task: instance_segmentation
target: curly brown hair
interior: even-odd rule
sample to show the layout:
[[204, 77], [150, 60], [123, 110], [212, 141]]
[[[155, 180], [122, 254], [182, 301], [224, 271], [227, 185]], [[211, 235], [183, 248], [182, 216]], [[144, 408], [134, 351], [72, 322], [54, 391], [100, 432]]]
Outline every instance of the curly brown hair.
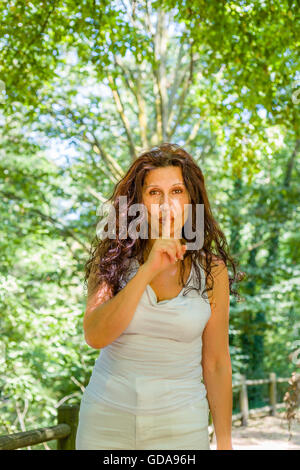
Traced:
[[[125, 238], [119, 238], [119, 196], [127, 196], [127, 216], [128, 225], [134, 217], [128, 215], [129, 207], [133, 204], [142, 203], [142, 191], [146, 174], [151, 170], [162, 167], [177, 166], [181, 168], [183, 179], [191, 199], [192, 215], [192, 228], [195, 232], [195, 210], [196, 204], [204, 204], [204, 243], [201, 250], [187, 250], [183, 258], [190, 257], [195, 270], [198, 286], [190, 289], [196, 289], [198, 293], [203, 293], [213, 289], [213, 278], [211, 271], [213, 259], [221, 260], [227, 266], [231, 265], [233, 276], [228, 273], [230, 294], [236, 295], [237, 301], [242, 301], [237, 291], [233, 289], [233, 284], [242, 280], [245, 276], [245, 272], [237, 272], [237, 261], [230, 255], [228, 245], [224, 234], [213, 216], [208, 198], [202, 171], [191, 155], [178, 145], [169, 143], [164, 143], [149, 150], [142, 152], [139, 156], [131, 165], [124, 177], [117, 183], [111, 196], [107, 201], [114, 207], [116, 216], [115, 227], [116, 225], [115, 238], [100, 239], [97, 233], [92, 241], [88, 260], [85, 265], [85, 275], [84, 280], [85, 286], [92, 271], [96, 279], [96, 286], [105, 281], [111, 290], [113, 296], [121, 290], [128, 271], [128, 260], [136, 258], [140, 264], [144, 264], [144, 256], [147, 240], [139, 237], [133, 240], [128, 234]], [[206, 284], [202, 291], [201, 280], [201, 274], [198, 263], [203, 267], [206, 277]], [[184, 260], [180, 267], [181, 282], [183, 285], [184, 266]], [[186, 241], [183, 225], [182, 230], [182, 241]], [[108, 222], [103, 229], [108, 230]]]

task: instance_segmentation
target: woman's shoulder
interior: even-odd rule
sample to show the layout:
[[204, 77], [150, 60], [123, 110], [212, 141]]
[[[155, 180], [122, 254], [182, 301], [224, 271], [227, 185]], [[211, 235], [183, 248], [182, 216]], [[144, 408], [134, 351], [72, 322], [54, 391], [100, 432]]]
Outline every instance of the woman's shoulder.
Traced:
[[[214, 255], [212, 255], [211, 259], [210, 268], [212, 275], [215, 275], [225, 268], [226, 268], [225, 262], [224, 261], [221, 257]], [[207, 259], [203, 251], [201, 251], [201, 262], [206, 269], [207, 263]]]

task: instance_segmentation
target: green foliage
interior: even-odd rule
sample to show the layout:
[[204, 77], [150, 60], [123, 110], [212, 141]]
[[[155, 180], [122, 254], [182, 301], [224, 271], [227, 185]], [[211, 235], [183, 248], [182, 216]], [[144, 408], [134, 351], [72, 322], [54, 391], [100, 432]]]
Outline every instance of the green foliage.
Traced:
[[64, 0], [42, 2], [13, 0], [0, 4], [0, 78], [6, 89], [1, 96], [0, 185], [1, 228], [0, 247], [1, 265], [0, 318], [2, 375], [0, 379], [0, 435], [55, 424], [57, 406], [62, 400], [78, 402], [90, 376], [95, 358], [100, 354], [85, 343], [82, 325], [84, 308], [83, 269], [97, 220], [96, 209], [106, 199], [140, 150], [165, 140], [178, 143], [191, 153], [203, 171], [214, 215], [227, 236], [232, 253], [247, 276], [239, 289], [244, 302], [230, 301], [230, 348], [234, 381], [242, 371], [250, 378], [258, 378], [272, 371], [286, 377], [296, 369], [297, 326], [300, 322], [299, 289], [299, 172], [299, 107], [293, 95], [297, 90], [299, 62], [299, 10], [295, 1], [231, 2], [175, 1], [130, 3], [86, 0], [79, 2]]

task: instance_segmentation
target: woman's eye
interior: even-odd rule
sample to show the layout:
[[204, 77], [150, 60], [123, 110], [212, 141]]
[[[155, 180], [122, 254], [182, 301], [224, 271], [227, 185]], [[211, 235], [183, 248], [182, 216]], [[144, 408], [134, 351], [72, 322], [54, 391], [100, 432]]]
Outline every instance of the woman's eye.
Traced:
[[[154, 193], [159, 192], [158, 190], [152, 190], [148, 193], [151, 195]], [[180, 188], [173, 190], [175, 191], [179, 191], [179, 193], [182, 193], [183, 192], [182, 189], [178, 189]]]

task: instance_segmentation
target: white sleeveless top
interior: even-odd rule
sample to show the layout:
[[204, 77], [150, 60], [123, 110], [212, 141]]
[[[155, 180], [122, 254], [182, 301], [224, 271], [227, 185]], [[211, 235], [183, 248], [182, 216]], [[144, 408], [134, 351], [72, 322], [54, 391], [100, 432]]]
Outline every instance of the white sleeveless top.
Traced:
[[[138, 304], [131, 322], [121, 335], [110, 344], [103, 348], [95, 362], [91, 377], [84, 394], [95, 400], [113, 407], [136, 414], [157, 414], [177, 409], [191, 403], [195, 403], [207, 396], [202, 376], [202, 333], [211, 314], [211, 308], [206, 293], [204, 298], [194, 290], [189, 291], [185, 296], [182, 295], [185, 288], [173, 299], [158, 301], [154, 291], [148, 283]], [[133, 258], [129, 267], [127, 282], [135, 275], [139, 267], [137, 259]], [[193, 265], [188, 279], [194, 287], [195, 274]], [[205, 283], [205, 272], [198, 263], [202, 275], [201, 287], [203, 291]]]

